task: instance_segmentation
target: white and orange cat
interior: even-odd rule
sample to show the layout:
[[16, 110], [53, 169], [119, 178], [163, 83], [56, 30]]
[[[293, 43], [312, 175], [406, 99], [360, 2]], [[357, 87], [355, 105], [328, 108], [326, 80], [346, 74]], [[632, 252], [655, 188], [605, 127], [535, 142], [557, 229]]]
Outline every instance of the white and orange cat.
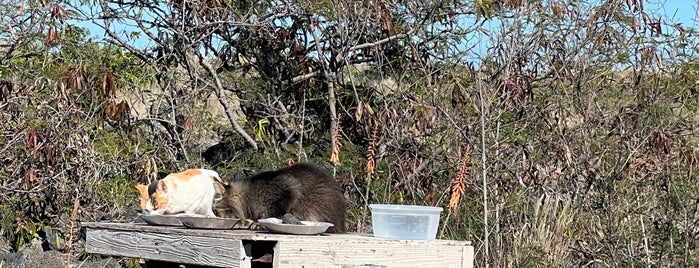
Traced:
[[216, 171], [205, 169], [189, 169], [182, 172], [170, 174], [164, 178], [156, 181], [147, 186], [143, 184], [137, 184], [136, 187], [140, 193], [140, 204], [144, 214], [151, 214], [168, 215], [185, 213], [186, 214], [194, 214], [214, 217], [213, 206], [216, 190], [214, 184], [218, 183], [225, 184]]

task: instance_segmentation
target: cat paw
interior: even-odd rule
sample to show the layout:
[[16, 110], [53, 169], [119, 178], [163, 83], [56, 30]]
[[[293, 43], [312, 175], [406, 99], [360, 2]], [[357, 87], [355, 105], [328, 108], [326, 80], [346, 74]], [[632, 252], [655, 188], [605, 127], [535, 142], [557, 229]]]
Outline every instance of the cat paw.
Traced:
[[256, 225], [255, 221], [251, 219], [239, 219], [237, 224], [236, 224], [235, 228], [248, 229], [252, 230], [253, 225]]
[[251, 219], [244, 219], [243, 222], [245, 222], [247, 225], [249, 230], [254, 231], [261, 231], [265, 230], [264, 228], [255, 221]]
[[285, 214], [284, 214], [282, 218], [282, 223], [285, 224], [293, 224], [297, 225], [302, 224], [300, 220], [296, 217], [293, 215], [289, 213]]

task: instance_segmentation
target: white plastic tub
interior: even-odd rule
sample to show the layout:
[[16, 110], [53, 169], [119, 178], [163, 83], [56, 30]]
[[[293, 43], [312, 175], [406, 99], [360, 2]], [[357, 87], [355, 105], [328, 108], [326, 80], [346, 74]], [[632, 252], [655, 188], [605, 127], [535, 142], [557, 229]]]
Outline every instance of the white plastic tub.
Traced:
[[375, 237], [411, 240], [431, 240], [435, 239], [439, 223], [440, 214], [443, 209], [439, 207], [404, 205], [370, 204], [372, 216], [372, 227]]

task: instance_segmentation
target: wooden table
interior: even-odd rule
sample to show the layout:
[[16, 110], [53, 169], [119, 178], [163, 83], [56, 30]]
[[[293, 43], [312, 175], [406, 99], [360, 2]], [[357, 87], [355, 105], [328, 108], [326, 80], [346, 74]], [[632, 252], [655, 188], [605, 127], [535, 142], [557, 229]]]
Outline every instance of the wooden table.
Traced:
[[81, 224], [86, 230], [86, 252], [114, 256], [119, 256], [216, 267], [255, 267], [263, 264], [256, 259], [266, 255], [267, 267], [271, 261], [272, 267], [463, 267], [473, 268], [474, 249], [470, 241], [432, 240], [398, 240], [378, 238], [364, 234], [328, 234], [309, 236], [275, 234], [245, 230], [202, 230], [173, 227], [152, 226], [140, 223], [119, 223], [87, 222]]

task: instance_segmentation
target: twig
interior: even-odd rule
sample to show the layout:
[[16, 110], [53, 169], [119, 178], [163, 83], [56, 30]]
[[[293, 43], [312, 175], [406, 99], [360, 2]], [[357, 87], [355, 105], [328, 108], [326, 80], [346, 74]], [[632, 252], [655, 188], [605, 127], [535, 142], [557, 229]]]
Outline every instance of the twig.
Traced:
[[[171, 131], [173, 132], [173, 136], [177, 142], [177, 144], [183, 155], [186, 161], [189, 162], [189, 158], [181, 138], [176, 126], [177, 124], [176, 120], [177, 116], [177, 109], [179, 109], [175, 103], [174, 98], [170, 97], [169, 99], [170, 103], [170, 107], [172, 107], [172, 113], [171, 117], [173, 122], [168, 126], [172, 126]], [[172, 72], [168, 72], [168, 79], [170, 83], [172, 83], [171, 87], [175, 87], [175, 93], [180, 91], [179, 87], [175, 81], [174, 76]]]
[[202, 66], [208, 71], [214, 81], [214, 85], [213, 88], [217, 96], [218, 101], [224, 108], [225, 113], [229, 121], [236, 131], [257, 151], [258, 147], [257, 143], [237, 122], [230, 106], [223, 91], [223, 87], [221, 82], [217, 74], [212, 66], [208, 63], [203, 55], [201, 55], [201, 52], [197, 51], [196, 53]]
[[481, 144], [482, 178], [482, 184], [484, 223], [484, 259], [485, 267], [489, 267], [489, 243], [488, 238], [489, 234], [488, 219], [488, 207], [487, 184], [486, 146], [485, 135], [485, 109], [483, 91], [483, 86], [480, 82], [478, 86], [479, 94], [480, 109], [481, 137]]
[[301, 102], [301, 118], [299, 127], [298, 152], [297, 156], [300, 160], [302, 155], [306, 161], [307, 160], [307, 156], [303, 148], [303, 139], [305, 132], [304, 133], [305, 123], [305, 116], [306, 94], [306, 90], [304, 86], [303, 93], [301, 94], [303, 94]]
[[354, 46], [348, 49], [347, 52], [348, 52], [369, 47], [371, 47], [376, 46], [396, 39], [400, 39], [406, 37], [412, 32], [410, 31], [404, 34], [399, 34], [385, 38], [375, 42], [370, 42]]
[[323, 55], [317, 34], [313, 31], [311, 31], [313, 37], [315, 42], [315, 45], [321, 65], [322, 71], [328, 87], [328, 104], [330, 112], [330, 143], [331, 152], [334, 152], [336, 150], [337, 142], [336, 137], [338, 137], [338, 133], [337, 114], [335, 104], [335, 90], [334, 85], [335, 77], [335, 73], [329, 70], [330, 65]]
[[[641, 229], [643, 238], [644, 245], [644, 249], [646, 256], [647, 266], [650, 267], [651, 265], [650, 250], [649, 252], [648, 236], [646, 235], [646, 231], [642, 212], [639, 216], [639, 220], [641, 225]], [[636, 194], [636, 200], [639, 207], [641, 206], [640, 199], [639, 195], [637, 190], [635, 190]]]
[[79, 192], [76, 188], [76, 194], [70, 219], [66, 232], [67, 232], [68, 238], [66, 248], [67, 246], [67, 254], [66, 267], [71, 267], [74, 251], [74, 240], [77, 235], [77, 222], [80, 211], [79, 196]]
[[291, 78], [291, 84], [295, 84], [300, 82], [311, 78], [316, 76], [321, 72], [317, 71], [315, 71], [310, 73], [302, 75], [301, 75]]

